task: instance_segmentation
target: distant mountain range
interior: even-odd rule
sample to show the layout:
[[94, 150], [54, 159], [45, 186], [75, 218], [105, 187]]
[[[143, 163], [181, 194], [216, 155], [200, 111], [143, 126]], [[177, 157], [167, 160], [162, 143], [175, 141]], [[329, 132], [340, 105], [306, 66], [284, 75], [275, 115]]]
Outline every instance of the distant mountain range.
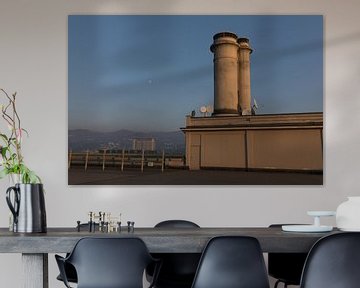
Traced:
[[128, 130], [120, 130], [112, 132], [99, 132], [83, 129], [68, 130], [68, 149], [75, 152], [90, 151], [94, 151], [105, 148], [111, 150], [132, 149], [132, 143], [133, 139], [150, 138], [154, 138], [156, 143], [156, 150], [160, 151], [164, 150], [169, 153], [179, 153], [184, 154], [185, 148], [185, 137], [183, 131], [161, 132], [139, 132]]

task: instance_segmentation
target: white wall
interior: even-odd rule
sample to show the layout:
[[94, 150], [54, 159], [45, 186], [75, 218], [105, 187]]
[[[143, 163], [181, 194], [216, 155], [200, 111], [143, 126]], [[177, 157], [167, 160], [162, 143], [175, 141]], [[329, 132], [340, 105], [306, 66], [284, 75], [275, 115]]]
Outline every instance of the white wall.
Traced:
[[[358, 14], [360, 2], [356, 0], [314, 0], [310, 1], [264, 0], [200, 0], [196, 1], [144, 0], [72, 0], [0, 0], [0, 87], [18, 92], [18, 104], [24, 126], [31, 134], [24, 144], [24, 153], [27, 162], [42, 178], [46, 188], [48, 226], [73, 226], [78, 219], [85, 220], [88, 210], [104, 210], [123, 213], [125, 220], [131, 219], [136, 222], [136, 226], [151, 226], [165, 218], [185, 218], [196, 221], [202, 226], [265, 226], [277, 222], [306, 222], [311, 220], [306, 214], [306, 210], [332, 210], [349, 195], [360, 195], [358, 182], [360, 158], [360, 135], [359, 131], [360, 115], [360, 55], [360, 18]], [[323, 14], [325, 25], [324, 81], [325, 89], [325, 184], [321, 187], [280, 187], [244, 186], [222, 187], [142, 187], [102, 186], [68, 187], [67, 182], [67, 14], [155, 14]], [[0, 254], [0, 277], [3, 287], [20, 287], [20, 255]], [[4, 192], [0, 206], [0, 226], [8, 225], [8, 209], [5, 203], [5, 190], [8, 185], [7, 180], [1, 180], [0, 189]], [[52, 254], [49, 258], [50, 266], [50, 287], [62, 287], [54, 278], [57, 272]], [[327, 222], [334, 224], [333, 219]]]

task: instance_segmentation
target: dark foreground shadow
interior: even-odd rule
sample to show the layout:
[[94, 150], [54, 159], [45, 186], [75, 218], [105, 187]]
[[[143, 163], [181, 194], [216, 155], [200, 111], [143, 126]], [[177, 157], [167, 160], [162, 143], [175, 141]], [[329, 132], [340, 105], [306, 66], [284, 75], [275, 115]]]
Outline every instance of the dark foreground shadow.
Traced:
[[323, 174], [280, 172], [255, 172], [239, 171], [217, 170], [201, 170], [195, 171], [171, 169], [163, 171], [155, 169], [149, 169], [142, 172], [136, 169], [121, 171], [118, 169], [106, 169], [103, 171], [99, 168], [91, 168], [86, 171], [82, 168], [72, 168], [68, 170], [68, 184], [71, 185], [323, 185]]

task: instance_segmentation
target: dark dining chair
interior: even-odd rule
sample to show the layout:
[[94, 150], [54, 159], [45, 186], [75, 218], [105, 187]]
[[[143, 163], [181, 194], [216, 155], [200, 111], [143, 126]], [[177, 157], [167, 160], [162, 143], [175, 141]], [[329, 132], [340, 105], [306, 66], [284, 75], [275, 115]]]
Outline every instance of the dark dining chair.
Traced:
[[[162, 263], [161, 269], [154, 287], [159, 288], [190, 288], [192, 284], [196, 271], [201, 255], [200, 253], [157, 253], [152, 255], [158, 259], [161, 259]], [[196, 223], [186, 220], [168, 220], [157, 223], [155, 226], [156, 229], [161, 229], [168, 228], [172, 229], [181, 228], [201, 228]], [[151, 265], [147, 270], [147, 278], [151, 280], [153, 273], [153, 268]]]
[[[146, 268], [149, 264], [156, 262], [159, 264], [155, 266], [154, 278], [154, 282], [160, 267], [160, 262], [155, 260], [150, 254], [144, 242], [138, 238], [109, 238], [105, 237], [97, 238], [89, 238], [80, 239], [68, 257], [64, 258], [58, 255], [55, 256], [60, 272], [61, 276], [66, 287], [70, 287], [65, 270], [65, 263], [69, 263], [74, 266], [77, 274], [77, 288], [91, 288], [95, 287], [108, 288], [143, 288], [143, 275]], [[149, 287], [154, 287], [152, 282]]]
[[[77, 283], [77, 274], [75, 269], [73, 265], [67, 262], [64, 262], [64, 274], [66, 275], [67, 281], [73, 283]], [[61, 274], [57, 274], [59, 275], [55, 278], [58, 280], [64, 282], [63, 278]], [[67, 257], [69, 254], [66, 255], [66, 256]]]
[[269, 285], [266, 268], [260, 244], [256, 238], [245, 236], [220, 236], [211, 239], [208, 243], [203, 252], [195, 277], [192, 288], [269, 288]]
[[[307, 253], [268, 253], [268, 274], [277, 280], [274, 285], [274, 288], [277, 288], [280, 283], [283, 283], [284, 287], [285, 288], [289, 285], [300, 285], [300, 281], [302, 272], [307, 255]], [[268, 227], [273, 228], [281, 228], [282, 225], [289, 225], [287, 224], [273, 224]]]
[[[65, 262], [64, 264], [64, 268], [65, 272], [68, 282], [75, 283], [77, 283], [77, 274], [75, 269], [74, 266], [69, 263]], [[89, 224], [87, 223], [83, 223], [79, 225], [81, 230], [87, 229], [86, 230], [90, 229], [89, 228]], [[63, 282], [63, 279], [60, 273], [56, 278], [58, 280]], [[95, 229], [99, 229], [99, 224], [97, 223], [95, 223]], [[66, 256], [67, 258], [69, 255], [69, 253], [67, 253]]]
[[316, 242], [310, 251], [303, 271], [300, 288], [356, 288], [360, 287], [360, 232], [348, 232], [329, 235], [322, 238]]

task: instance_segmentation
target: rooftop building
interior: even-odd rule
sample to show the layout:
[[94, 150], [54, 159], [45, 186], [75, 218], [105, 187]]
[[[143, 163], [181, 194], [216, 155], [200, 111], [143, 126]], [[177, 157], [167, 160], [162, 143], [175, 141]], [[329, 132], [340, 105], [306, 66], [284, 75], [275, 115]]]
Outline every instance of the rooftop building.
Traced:
[[186, 117], [186, 127], [182, 128], [186, 139], [186, 165], [191, 170], [218, 168], [225, 169], [266, 170], [282, 170], [322, 172], [323, 168], [323, 113], [301, 113], [254, 115], [251, 105], [250, 60], [250, 55], [253, 51], [247, 38], [238, 38], [234, 33], [222, 32], [215, 35], [210, 49], [214, 56], [214, 113], [209, 117], [195, 117], [194, 115]]

